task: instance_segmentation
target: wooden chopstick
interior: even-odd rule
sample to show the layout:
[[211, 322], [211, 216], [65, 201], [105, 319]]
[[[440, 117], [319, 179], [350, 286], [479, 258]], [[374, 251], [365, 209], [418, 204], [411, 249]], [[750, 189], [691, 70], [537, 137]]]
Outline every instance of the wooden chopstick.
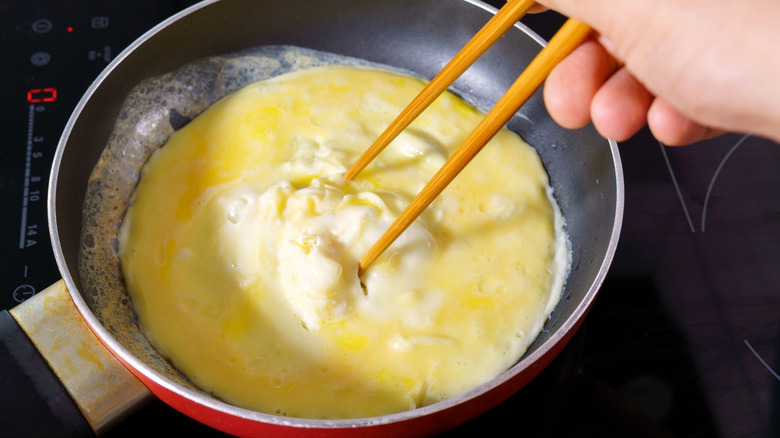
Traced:
[[402, 112], [360, 157], [344, 176], [344, 181], [350, 181], [364, 168], [396, 137], [489, 48], [504, 34], [535, 4], [535, 0], [509, 0], [483, 27], [423, 89]]
[[568, 19], [542, 50], [534, 59], [464, 142], [447, 161], [380, 238], [359, 261], [358, 275], [362, 274], [398, 237], [444, 189], [484, 146], [509, 120], [541, 85], [552, 69], [556, 65], [585, 39], [592, 30], [589, 26], [575, 19]]

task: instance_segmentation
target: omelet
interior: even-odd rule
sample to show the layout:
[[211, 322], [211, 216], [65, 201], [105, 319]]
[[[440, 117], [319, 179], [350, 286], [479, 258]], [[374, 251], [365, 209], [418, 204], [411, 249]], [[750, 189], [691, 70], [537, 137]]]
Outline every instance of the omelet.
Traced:
[[452, 93], [444, 93], [351, 183], [342, 179], [348, 168], [425, 85], [419, 78], [383, 70], [335, 65], [299, 70], [249, 85], [215, 103], [172, 136], [147, 162], [119, 232], [119, 254], [123, 274], [145, 336], [191, 381], [229, 403], [271, 414], [322, 419], [373, 417], [421, 407], [456, 396], [498, 376], [518, 361], [538, 333], [559, 299], [570, 261], [563, 221], [539, 155], [516, 134], [504, 128], [396, 242], [358, 278], [358, 261], [482, 119], [482, 113]]

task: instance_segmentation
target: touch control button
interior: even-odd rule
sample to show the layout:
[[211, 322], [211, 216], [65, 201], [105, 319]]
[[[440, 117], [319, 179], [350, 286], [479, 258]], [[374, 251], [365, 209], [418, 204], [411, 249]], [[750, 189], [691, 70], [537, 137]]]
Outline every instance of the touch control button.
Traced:
[[106, 16], [96, 16], [91, 18], [91, 27], [94, 29], [101, 29], [108, 28], [109, 26], [109, 18]]
[[46, 19], [38, 19], [33, 22], [31, 26], [32, 30], [37, 33], [41, 34], [49, 32], [52, 28], [52, 24], [50, 20]]
[[30, 58], [30, 62], [34, 65], [39, 67], [44, 66], [48, 64], [51, 58], [50, 54], [46, 52], [40, 51], [34, 53]]

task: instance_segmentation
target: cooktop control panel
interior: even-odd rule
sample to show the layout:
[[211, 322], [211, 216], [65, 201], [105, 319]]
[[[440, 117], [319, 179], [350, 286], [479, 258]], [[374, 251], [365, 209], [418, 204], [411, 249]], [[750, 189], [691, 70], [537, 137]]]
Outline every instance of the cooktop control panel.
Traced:
[[4, 66], [0, 71], [0, 100], [4, 107], [0, 141], [0, 204], [3, 208], [0, 217], [0, 253], [3, 277], [0, 289], [0, 309], [9, 309], [57, 280], [59, 276], [53, 257], [47, 226], [46, 207], [48, 176], [58, 140], [73, 110], [92, 82], [117, 54], [144, 32], [171, 15], [195, 2], [179, 1], [137, 0], [124, 2], [88, 1], [70, 2], [30, 0], [11, 0], [0, 3], [0, 44], [2, 48]]

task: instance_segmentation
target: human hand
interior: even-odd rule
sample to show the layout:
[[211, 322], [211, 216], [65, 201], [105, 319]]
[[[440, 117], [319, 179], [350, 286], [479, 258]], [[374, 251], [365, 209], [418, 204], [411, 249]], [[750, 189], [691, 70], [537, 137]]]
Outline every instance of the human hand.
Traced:
[[568, 128], [582, 127], [591, 120], [602, 135], [620, 141], [629, 138], [646, 124], [658, 140], [669, 145], [687, 144], [711, 137], [725, 130], [762, 135], [778, 141], [780, 136], [780, 51], [773, 46], [780, 40], [780, 2], [773, 0], [730, 1], [720, 0], [538, 0], [541, 4], [590, 24], [598, 33], [584, 43], [554, 69], [545, 83], [544, 100], [550, 114], [561, 125]]

